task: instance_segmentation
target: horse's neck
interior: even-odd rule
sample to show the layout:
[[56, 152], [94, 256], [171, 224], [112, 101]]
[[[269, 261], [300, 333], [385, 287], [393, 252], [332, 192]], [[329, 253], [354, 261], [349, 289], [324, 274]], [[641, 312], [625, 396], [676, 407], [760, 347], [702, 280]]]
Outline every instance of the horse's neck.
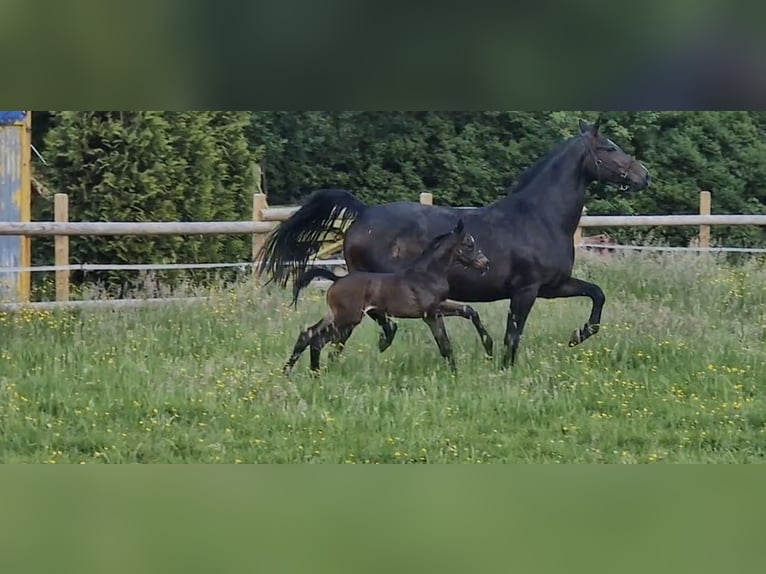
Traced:
[[[519, 191], [511, 193], [497, 203], [496, 209], [514, 211], [518, 203], [522, 201], [537, 208], [537, 211], [559, 228], [573, 235], [578, 225], [585, 202], [585, 192], [590, 179], [584, 174], [583, 163], [587, 158], [587, 150], [567, 148], [550, 161], [544, 170], [539, 173], [535, 179]], [[577, 159], [573, 160], [570, 154], [575, 154]]]

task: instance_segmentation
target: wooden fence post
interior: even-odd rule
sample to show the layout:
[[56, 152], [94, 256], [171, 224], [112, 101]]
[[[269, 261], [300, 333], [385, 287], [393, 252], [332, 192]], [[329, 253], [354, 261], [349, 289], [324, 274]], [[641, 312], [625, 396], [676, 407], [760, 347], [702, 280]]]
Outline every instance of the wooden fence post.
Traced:
[[433, 205], [433, 196], [431, 193], [425, 192], [420, 194], [420, 203], [426, 205]]
[[[700, 215], [711, 215], [711, 193], [708, 191], [701, 191], [699, 199], [699, 211]], [[710, 247], [710, 225], [701, 225], [699, 229], [699, 247], [707, 248]]]
[[[263, 210], [268, 207], [266, 194], [260, 193], [256, 193], [253, 197], [253, 211], [252, 218], [254, 222], [258, 222], [263, 221]], [[252, 237], [252, 260], [255, 261], [257, 255], [266, 238], [266, 234], [260, 233], [254, 233]]]
[[[56, 266], [69, 266], [69, 236], [65, 235], [58, 235], [54, 237], [54, 262]], [[70, 277], [70, 271], [68, 270], [55, 270], [55, 279], [56, 301], [68, 301], [70, 297], [69, 281]], [[69, 221], [68, 214], [68, 196], [64, 193], [56, 193], [54, 196], [54, 220], [58, 223], [66, 223]]]

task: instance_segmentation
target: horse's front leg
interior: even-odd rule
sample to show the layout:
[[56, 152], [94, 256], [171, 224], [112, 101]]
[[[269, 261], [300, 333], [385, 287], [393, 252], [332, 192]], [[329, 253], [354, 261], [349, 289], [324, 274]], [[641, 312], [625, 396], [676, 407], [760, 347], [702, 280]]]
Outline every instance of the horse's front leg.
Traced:
[[569, 341], [569, 346], [576, 346], [598, 332], [601, 321], [602, 312], [606, 298], [602, 289], [596, 284], [571, 277], [555, 287], [541, 288], [539, 296], [546, 299], [576, 297], [589, 297], [592, 302], [592, 309], [588, 320], [581, 329], [576, 329], [572, 334]]
[[504, 340], [505, 346], [505, 350], [503, 358], [503, 367], [514, 366], [521, 338], [527, 319], [537, 297], [539, 288], [536, 286], [531, 286], [519, 290], [512, 294], [507, 320], [506, 330]]
[[483, 324], [477, 311], [469, 305], [456, 303], [451, 301], [444, 301], [437, 309], [437, 314], [445, 317], [454, 316], [462, 317], [471, 320], [479, 336], [485, 350], [487, 358], [491, 358], [493, 353], [493, 341]]

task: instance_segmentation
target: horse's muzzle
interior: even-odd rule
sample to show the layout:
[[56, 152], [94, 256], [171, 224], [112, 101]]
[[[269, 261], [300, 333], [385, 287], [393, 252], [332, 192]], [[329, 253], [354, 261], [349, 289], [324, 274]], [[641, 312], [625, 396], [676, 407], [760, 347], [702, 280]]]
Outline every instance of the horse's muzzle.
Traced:
[[480, 256], [476, 261], [474, 267], [481, 272], [482, 276], [488, 272], [490, 265], [488, 258], [485, 256]]

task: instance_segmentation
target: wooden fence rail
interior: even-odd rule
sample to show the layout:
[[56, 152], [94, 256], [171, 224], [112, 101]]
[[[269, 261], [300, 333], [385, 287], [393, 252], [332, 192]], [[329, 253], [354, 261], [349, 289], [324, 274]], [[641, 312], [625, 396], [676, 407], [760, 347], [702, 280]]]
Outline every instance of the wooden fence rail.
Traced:
[[[55, 194], [55, 222], [0, 222], [0, 235], [17, 235], [26, 237], [43, 236], [53, 236], [55, 240], [56, 301], [69, 301], [69, 236], [142, 235], [201, 235], [252, 234], [252, 254], [253, 260], [263, 244], [268, 233], [298, 210], [295, 206], [269, 207], [264, 193], [255, 193], [253, 200], [253, 210], [252, 221], [170, 222], [68, 222], [68, 198], [66, 194]], [[710, 225], [749, 225], [766, 226], [766, 215], [711, 215], [711, 192], [701, 191], [699, 214], [680, 215], [596, 216], [587, 216], [584, 210], [575, 238], [576, 245], [580, 245], [582, 238], [582, 229], [589, 227], [661, 226], [699, 226], [699, 247], [706, 248], [710, 246]], [[421, 193], [419, 203], [433, 205], [433, 194]], [[31, 269], [27, 268], [21, 272], [29, 273]]]

